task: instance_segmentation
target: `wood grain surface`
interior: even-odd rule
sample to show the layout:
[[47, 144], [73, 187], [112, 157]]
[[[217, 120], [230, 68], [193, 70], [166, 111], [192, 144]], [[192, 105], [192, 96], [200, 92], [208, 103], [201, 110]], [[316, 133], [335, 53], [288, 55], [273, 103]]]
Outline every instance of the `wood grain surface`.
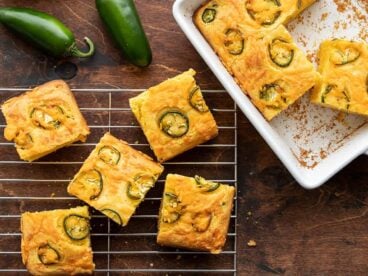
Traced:
[[[319, 189], [308, 191], [298, 185], [245, 117], [239, 111], [238, 116], [238, 224], [237, 265], [238, 275], [263, 275], [274, 274], [297, 275], [368, 275], [368, 205], [368, 158], [364, 156], [359, 157]], [[74, 32], [80, 44], [84, 36], [88, 36], [96, 43], [97, 51], [93, 58], [84, 60], [80, 59], [56, 60], [48, 57], [19, 39], [4, 28], [0, 26], [0, 87], [16, 87], [33, 86], [49, 80], [64, 77], [72, 87], [85, 88], [146, 88], [192, 67], [198, 72], [197, 79], [202, 88], [211, 89], [221, 89], [221, 86], [177, 26], [172, 16], [171, 9], [173, 0], [137, 0], [136, 4], [153, 50], [153, 63], [149, 68], [141, 69], [129, 65], [115, 47], [103, 28], [95, 10], [94, 1], [80, 0], [0, 0], [0, 6], [30, 6], [55, 15], [67, 24]], [[216, 258], [193, 260], [187, 261], [215, 263], [228, 261], [226, 256]], [[6, 268], [13, 256], [0, 256], [0, 268]], [[213, 102], [229, 101], [227, 94], [223, 94]], [[257, 242], [256, 247], [248, 247], [247, 243], [251, 238]], [[9, 173], [8, 168], [0, 167], [0, 174]], [[115, 262], [124, 262], [123, 256], [119, 256]], [[87, 98], [81, 98], [80, 102], [88, 104]], [[58, 189], [64, 189], [66, 184], [58, 184]], [[0, 182], [0, 191], [7, 189]], [[102, 114], [97, 120], [105, 120]], [[15, 169], [14, 174], [23, 174]], [[0, 205], [9, 204], [0, 200]], [[142, 242], [151, 242], [151, 237]], [[62, 151], [58, 157], [64, 157]]]

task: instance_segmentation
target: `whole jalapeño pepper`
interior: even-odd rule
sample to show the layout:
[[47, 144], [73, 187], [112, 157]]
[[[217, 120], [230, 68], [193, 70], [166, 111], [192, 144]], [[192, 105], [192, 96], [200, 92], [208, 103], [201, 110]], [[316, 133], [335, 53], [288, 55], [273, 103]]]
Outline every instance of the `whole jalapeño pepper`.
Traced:
[[84, 39], [89, 48], [88, 52], [81, 52], [78, 48], [73, 34], [68, 27], [67, 27], [60, 21], [56, 18], [48, 14], [29, 8], [8, 7], [0, 8], [0, 23], [1, 23], [22, 37], [42, 50], [55, 57], [65, 57], [69, 56], [80, 57], [88, 57], [93, 55], [95, 48], [93, 43], [89, 38], [85, 37]]
[[136, 66], [144, 67], [149, 65], [152, 59], [152, 55], [149, 43], [142, 26], [133, 0], [96, 0], [96, 6], [100, 16], [108, 31], [127, 59]]

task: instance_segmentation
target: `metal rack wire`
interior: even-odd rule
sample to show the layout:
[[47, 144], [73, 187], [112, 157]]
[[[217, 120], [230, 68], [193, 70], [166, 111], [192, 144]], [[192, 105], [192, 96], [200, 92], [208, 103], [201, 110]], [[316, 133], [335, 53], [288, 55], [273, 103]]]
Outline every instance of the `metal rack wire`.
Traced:
[[[63, 149], [38, 161], [30, 163], [19, 160], [11, 143], [0, 137], [0, 271], [2, 275], [26, 274], [26, 270], [21, 262], [19, 220], [21, 212], [61, 208], [70, 208], [84, 203], [66, 193], [66, 187], [72, 177], [104, 132], [108, 131], [127, 141], [135, 148], [152, 155], [139, 127], [132, 116], [127, 102], [128, 98], [138, 94], [145, 89], [73, 89], [82, 112], [87, 120], [92, 132], [85, 144], [74, 144], [68, 149]], [[97, 275], [115, 275], [127, 273], [154, 274], [208, 274], [235, 275], [237, 268], [237, 233], [236, 229], [237, 219], [237, 203], [236, 196], [225, 249], [220, 255], [212, 255], [206, 252], [198, 252], [160, 247], [155, 243], [158, 206], [166, 173], [164, 174], [139, 208], [126, 228], [119, 227], [104, 216], [92, 210], [92, 227], [91, 236]], [[200, 174], [209, 179], [237, 187], [237, 121], [236, 106], [224, 90], [203, 90], [204, 94], [218, 123], [220, 131], [219, 137], [184, 154], [164, 164], [166, 171], [173, 171], [186, 175]], [[0, 102], [25, 90], [21, 88], [0, 88]], [[3, 130], [5, 126], [4, 118], [0, 116], [0, 129]]]

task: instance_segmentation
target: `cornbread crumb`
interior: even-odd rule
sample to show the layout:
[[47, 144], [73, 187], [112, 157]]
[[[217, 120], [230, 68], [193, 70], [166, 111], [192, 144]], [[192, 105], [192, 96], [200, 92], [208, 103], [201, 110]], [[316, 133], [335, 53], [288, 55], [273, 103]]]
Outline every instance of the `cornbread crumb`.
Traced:
[[256, 247], [257, 243], [256, 245], [256, 241], [251, 239], [252, 240], [249, 240], [247, 244], [249, 248], [250, 247]]

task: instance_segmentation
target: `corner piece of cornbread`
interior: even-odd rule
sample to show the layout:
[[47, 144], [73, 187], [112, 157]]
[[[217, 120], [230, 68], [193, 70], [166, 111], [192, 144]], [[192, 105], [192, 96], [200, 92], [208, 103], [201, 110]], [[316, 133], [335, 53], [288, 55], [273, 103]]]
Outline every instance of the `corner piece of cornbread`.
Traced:
[[345, 112], [354, 113], [368, 116], [368, 44], [361, 42], [357, 42], [338, 39], [325, 41], [321, 45], [319, 51], [319, 71], [322, 75], [322, 79], [315, 88], [311, 97], [312, 102], [318, 104]]
[[22, 260], [29, 272], [33, 275], [63, 275], [92, 274], [94, 267], [92, 250], [90, 244], [90, 230], [88, 206], [66, 209], [38, 212], [27, 212], [22, 214], [21, 219], [21, 227], [22, 237], [21, 242]]
[[215, 254], [220, 253], [225, 243], [233, 204], [233, 199], [235, 191], [234, 187], [209, 181], [199, 176], [192, 178], [174, 174], [168, 174], [166, 179], [164, 192], [159, 215], [157, 243], [166, 246], [192, 249], [193, 250], [208, 251]]
[[231, 2], [235, 7], [237, 11], [241, 14], [243, 23], [247, 29], [259, 30], [263, 30], [276, 28], [281, 25], [285, 25], [286, 24], [298, 16], [302, 12], [311, 5], [318, 0], [226, 0]]
[[84, 163], [82, 167], [68, 186], [68, 193], [77, 197], [104, 214], [117, 223], [124, 226], [128, 224], [128, 222], [138, 206], [143, 201], [146, 194], [153, 186], [163, 171], [163, 167], [158, 163], [154, 162], [150, 157], [134, 149], [127, 143], [114, 137], [110, 133], [106, 133], [101, 139]]
[[87, 136], [90, 132], [88, 127], [79, 109], [75, 99], [67, 84], [61, 80], [56, 80], [44, 84], [33, 89], [19, 96], [7, 100], [2, 106], [2, 111], [5, 117], [7, 124], [4, 133], [5, 138], [9, 141], [14, 141], [18, 153], [21, 159], [28, 161], [32, 161], [42, 157], [61, 148], [69, 145], [77, 141], [85, 141]]
[[317, 1], [315, 0], [209, 0], [204, 3], [195, 13], [193, 17], [194, 22], [202, 32], [206, 28], [219, 31], [219, 22], [233, 22], [242, 25], [248, 32], [257, 31], [266, 31], [288, 23], [299, 15], [303, 11]]
[[176, 156], [188, 150], [217, 136], [218, 130], [216, 123], [203, 97], [200, 89], [196, 84], [194, 76], [196, 72], [191, 69], [173, 78], [167, 80], [130, 99], [130, 106], [135, 116], [140, 124], [147, 139], [159, 162], [163, 162]]

